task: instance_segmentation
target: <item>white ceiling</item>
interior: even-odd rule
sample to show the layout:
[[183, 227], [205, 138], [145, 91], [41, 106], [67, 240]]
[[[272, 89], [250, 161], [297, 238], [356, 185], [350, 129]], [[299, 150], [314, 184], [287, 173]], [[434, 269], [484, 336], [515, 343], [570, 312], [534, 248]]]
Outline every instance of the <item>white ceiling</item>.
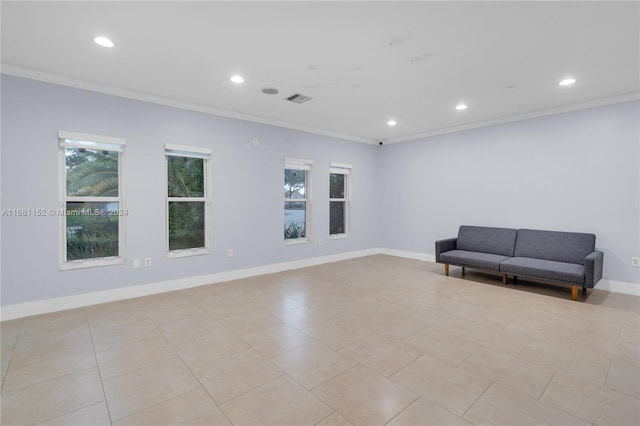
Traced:
[[[393, 141], [587, 106], [638, 98], [640, 75], [640, 2], [592, 2], [238, 2], [21, 2], [1, 1], [2, 72], [156, 102], [327, 134], [364, 142]], [[92, 39], [100, 34], [110, 37], [116, 45], [111, 50], [97, 46]], [[313, 97], [308, 103], [295, 104], [282, 99], [296, 92]], [[228, 78], [237, 72], [246, 78], [243, 85], [232, 84]], [[557, 86], [560, 79], [571, 76], [578, 82], [568, 87]], [[279, 88], [278, 95], [263, 95], [263, 87]], [[454, 110], [457, 103], [466, 102], [470, 108], [461, 112]], [[393, 129], [386, 124], [392, 117], [399, 123]]]

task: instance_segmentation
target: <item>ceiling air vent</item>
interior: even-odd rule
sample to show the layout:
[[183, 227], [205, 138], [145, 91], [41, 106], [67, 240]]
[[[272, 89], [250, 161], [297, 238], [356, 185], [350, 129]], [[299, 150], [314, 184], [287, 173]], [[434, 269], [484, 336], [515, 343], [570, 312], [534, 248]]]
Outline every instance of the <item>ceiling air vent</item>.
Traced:
[[300, 104], [308, 101], [312, 99], [311, 97], [297, 93], [294, 94], [286, 98], [285, 99], [285, 100]]

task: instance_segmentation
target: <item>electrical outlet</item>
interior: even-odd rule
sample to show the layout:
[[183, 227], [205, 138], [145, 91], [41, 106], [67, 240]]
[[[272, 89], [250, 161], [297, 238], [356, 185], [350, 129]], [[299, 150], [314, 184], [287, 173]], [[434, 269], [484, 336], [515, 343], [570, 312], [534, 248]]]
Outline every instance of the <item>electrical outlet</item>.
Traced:
[[150, 267], [151, 265], [151, 259], [152, 258], [148, 257], [144, 259], [144, 266], [146, 267]]
[[318, 241], [319, 246], [320, 245], [323, 245], [323, 240], [321, 237]]
[[227, 254], [227, 255], [229, 258], [234, 257], [234, 253], [233, 249], [228, 249]]
[[632, 257], [631, 261], [632, 265], [632, 266], [636, 267], [640, 267], [640, 257]]

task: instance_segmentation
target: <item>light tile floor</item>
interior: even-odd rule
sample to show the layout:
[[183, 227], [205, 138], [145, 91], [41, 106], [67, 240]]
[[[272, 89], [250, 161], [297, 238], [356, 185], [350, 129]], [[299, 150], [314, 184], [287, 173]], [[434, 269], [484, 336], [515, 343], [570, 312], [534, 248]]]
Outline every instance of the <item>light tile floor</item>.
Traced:
[[379, 255], [175, 292], [4, 322], [1, 326], [1, 424], [110, 425], [269, 425], [430, 425], [638, 425], [640, 421], [640, 303], [637, 297], [591, 290], [576, 302], [570, 300], [570, 289], [523, 282], [503, 287], [500, 277], [454, 268], [448, 278], [439, 264]]

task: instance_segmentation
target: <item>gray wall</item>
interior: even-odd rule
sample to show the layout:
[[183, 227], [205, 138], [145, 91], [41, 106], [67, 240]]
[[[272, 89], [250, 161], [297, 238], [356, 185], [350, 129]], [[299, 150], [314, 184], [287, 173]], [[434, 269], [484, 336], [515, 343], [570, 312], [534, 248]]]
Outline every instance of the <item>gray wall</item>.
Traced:
[[[640, 255], [639, 102], [630, 102], [377, 147], [293, 130], [183, 110], [4, 75], [2, 79], [2, 153], [1, 158], [2, 208], [56, 208], [58, 200], [58, 162], [57, 131], [64, 130], [126, 138], [125, 176], [127, 265], [67, 271], [58, 271], [58, 222], [56, 217], [24, 218], [2, 217], [1, 306], [183, 278], [378, 247], [434, 254], [434, 240], [456, 235], [459, 224], [469, 224], [595, 232], [598, 248], [605, 252], [605, 279], [640, 284], [640, 268], [630, 267], [630, 257]], [[164, 143], [206, 146], [212, 147], [212, 254], [178, 259], [165, 259]], [[313, 244], [283, 246], [282, 169], [284, 157], [313, 159]], [[352, 237], [342, 240], [328, 239], [328, 168], [331, 161], [353, 164]], [[152, 267], [133, 270], [132, 259], [152, 257]], [[226, 258], [228, 248], [235, 250], [235, 258]], [[253, 137], [259, 138], [259, 146], [252, 146]]]
[[[126, 138], [127, 144], [125, 158], [125, 198], [129, 214], [126, 219], [126, 264], [59, 272], [58, 218], [54, 217], [2, 217], [2, 249], [1, 270], [3, 306], [246, 268], [379, 247], [378, 226], [378, 194], [371, 189], [378, 187], [379, 147], [282, 128], [194, 112], [3, 75], [2, 83], [2, 208], [56, 208], [58, 201], [58, 160], [57, 131], [62, 130]], [[164, 143], [212, 147], [212, 254], [174, 259], [165, 258], [165, 216]], [[313, 243], [290, 246], [283, 245], [283, 166], [285, 157], [313, 159]], [[331, 161], [352, 164], [352, 230], [350, 239], [330, 240], [328, 233], [328, 168]], [[132, 259], [152, 257], [152, 267], [133, 270]], [[228, 248], [234, 249], [235, 257], [226, 257]], [[253, 137], [260, 139], [258, 147], [252, 144]]]
[[640, 256], [640, 157], [639, 102], [633, 101], [426, 138], [409, 142], [382, 146], [381, 199], [386, 200], [381, 206], [381, 244], [386, 248], [434, 254], [434, 240], [455, 236], [460, 224], [591, 232], [597, 235], [596, 245], [605, 255], [604, 279], [640, 284], [640, 268], [631, 267], [631, 256]]

